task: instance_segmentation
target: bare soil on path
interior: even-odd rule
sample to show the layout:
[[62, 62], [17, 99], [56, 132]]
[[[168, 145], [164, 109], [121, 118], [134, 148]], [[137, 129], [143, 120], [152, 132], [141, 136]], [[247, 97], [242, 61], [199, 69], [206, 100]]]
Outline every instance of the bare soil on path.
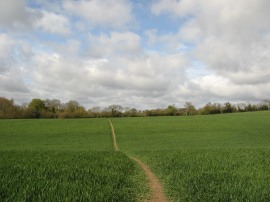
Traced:
[[112, 135], [113, 139], [114, 149], [115, 151], [119, 151], [118, 145], [117, 144], [116, 137], [115, 133], [114, 128], [110, 119], [109, 118], [109, 123], [111, 127]]
[[[130, 158], [136, 162], [141, 168], [144, 172], [147, 177], [152, 196], [151, 197], [150, 201], [153, 202], [167, 202], [169, 201], [166, 197], [163, 191], [163, 189], [158, 179], [147, 165], [141, 161], [141, 160], [131, 156], [128, 157]], [[111, 121], [109, 119], [109, 121], [111, 128], [113, 138], [114, 146], [115, 151], [119, 151], [118, 145], [117, 144], [116, 137], [115, 133], [114, 128]]]
[[148, 181], [152, 194], [152, 196], [150, 200], [152, 202], [168, 202], [168, 200], [164, 194], [163, 191], [163, 189], [159, 181], [155, 175], [154, 174], [149, 167], [140, 160], [136, 158], [130, 156], [130, 158], [137, 162], [137, 163], [141, 168], [144, 172], [148, 179]]

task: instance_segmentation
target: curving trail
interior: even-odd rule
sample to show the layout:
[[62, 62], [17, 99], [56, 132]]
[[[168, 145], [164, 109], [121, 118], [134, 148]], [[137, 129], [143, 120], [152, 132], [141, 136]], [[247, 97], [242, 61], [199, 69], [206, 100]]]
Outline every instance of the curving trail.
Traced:
[[152, 195], [152, 197], [150, 201], [155, 202], [166, 202], [168, 201], [163, 192], [163, 189], [159, 181], [155, 175], [154, 174], [149, 167], [140, 160], [136, 158], [130, 156], [130, 158], [137, 162], [137, 164], [141, 167], [148, 179], [148, 182], [151, 189]]
[[[158, 179], [147, 165], [141, 161], [141, 160], [131, 156], [128, 157], [130, 158], [136, 162], [141, 168], [144, 172], [148, 180], [149, 186], [151, 190], [152, 195], [150, 201], [153, 202], [168, 202], [168, 200], [164, 194], [163, 191], [163, 189]], [[109, 120], [109, 125], [110, 123], [113, 138], [114, 146], [115, 151], [119, 151], [118, 145], [117, 144], [116, 137], [115, 133], [114, 128], [110, 119]]]
[[116, 136], [114, 130], [114, 128], [110, 119], [109, 118], [109, 123], [111, 127], [112, 135], [113, 139], [114, 149], [115, 151], [119, 151], [118, 144], [117, 146]]

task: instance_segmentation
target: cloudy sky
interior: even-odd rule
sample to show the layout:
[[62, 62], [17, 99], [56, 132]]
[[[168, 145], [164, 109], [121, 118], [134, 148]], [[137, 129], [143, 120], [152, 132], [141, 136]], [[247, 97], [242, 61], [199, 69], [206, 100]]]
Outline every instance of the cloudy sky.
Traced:
[[255, 102], [270, 98], [270, 0], [264, 0], [123, 0], [12, 0], [6, 1], [0, 0], [0, 97], [13, 98], [17, 104], [28, 102], [33, 98], [50, 99], [58, 99], [64, 102], [75, 100], [88, 108], [99, 106], [103, 107], [113, 104], [139, 108], [139, 109], [165, 107], [171, 103], [181, 108], [187, 100], [198, 106], [211, 102]]

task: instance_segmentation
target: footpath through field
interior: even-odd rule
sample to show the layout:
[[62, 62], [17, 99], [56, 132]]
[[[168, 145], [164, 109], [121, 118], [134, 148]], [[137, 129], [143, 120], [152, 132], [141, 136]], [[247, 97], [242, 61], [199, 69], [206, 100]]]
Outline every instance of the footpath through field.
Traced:
[[[128, 157], [130, 158], [136, 162], [141, 168], [144, 172], [147, 177], [150, 189], [151, 189], [152, 196], [150, 200], [150, 201], [155, 202], [168, 202], [168, 200], [163, 192], [163, 189], [158, 179], [147, 165], [141, 161], [141, 160], [131, 156]], [[116, 137], [113, 125], [110, 119], [109, 118], [109, 123], [111, 127], [112, 134], [114, 147], [115, 151], [120, 151], [117, 144]]]

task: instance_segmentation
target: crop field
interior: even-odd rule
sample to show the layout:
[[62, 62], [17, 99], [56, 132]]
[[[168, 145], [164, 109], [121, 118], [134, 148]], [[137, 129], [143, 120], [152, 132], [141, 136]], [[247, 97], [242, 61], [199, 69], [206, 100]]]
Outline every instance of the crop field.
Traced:
[[106, 119], [67, 119], [63, 120], [0, 120], [0, 201], [110, 201], [138, 201], [145, 191], [143, 184], [145, 184], [144, 177], [136, 164], [123, 154], [118, 152], [113, 152], [111, 133], [110, 128]]
[[170, 201], [270, 201], [270, 111], [266, 112], [239, 113], [204, 116], [174, 117], [112, 118], [118, 146], [121, 152], [115, 152], [113, 148], [113, 140], [110, 126], [107, 119], [66, 119], [48, 120], [44, 119], [36, 120], [0, 120], [0, 201], [145, 201], [149, 196], [149, 189], [145, 176], [136, 163], [127, 156], [136, 157], [148, 165], [159, 179]]
[[35, 120], [0, 120], [1, 133], [0, 138], [0, 150], [45, 150], [68, 151], [113, 151], [109, 127], [106, 119], [57, 119], [39, 119]]
[[270, 112], [256, 112], [252, 113], [241, 113], [205, 116], [179, 117], [157, 117], [114, 119], [112, 121], [114, 125], [120, 150], [137, 157], [141, 159], [149, 165], [159, 178], [164, 186], [165, 192], [171, 201], [270, 201]]

